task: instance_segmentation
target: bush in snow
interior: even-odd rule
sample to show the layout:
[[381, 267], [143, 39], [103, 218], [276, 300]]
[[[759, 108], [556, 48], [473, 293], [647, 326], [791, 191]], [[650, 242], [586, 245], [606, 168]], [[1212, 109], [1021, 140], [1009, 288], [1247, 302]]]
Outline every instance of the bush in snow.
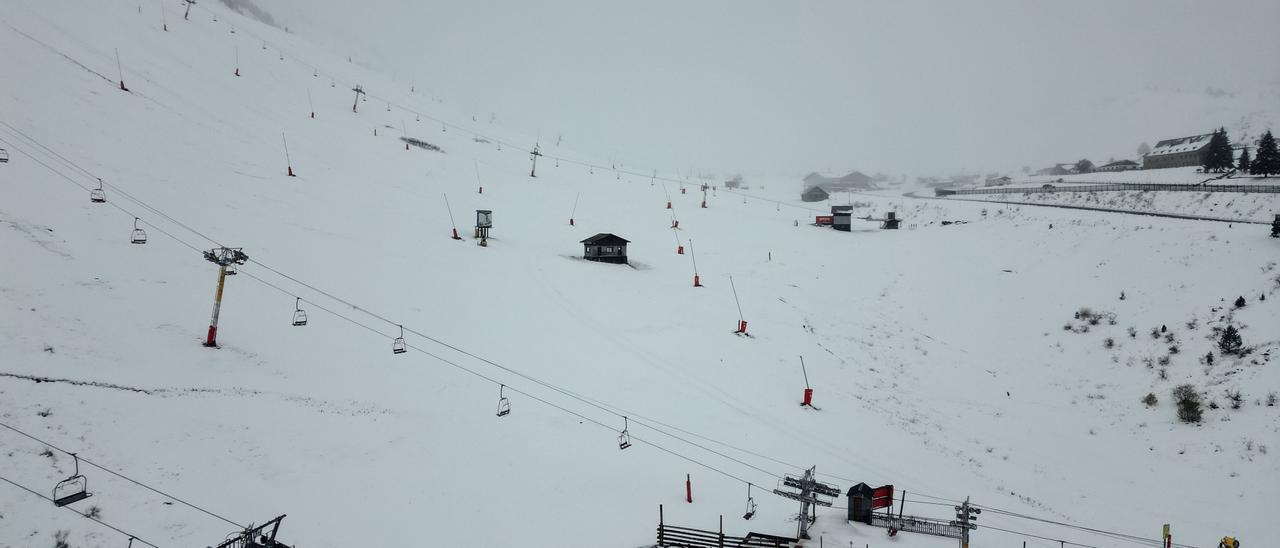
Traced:
[[1206, 354], [1202, 359], [1202, 363], [1207, 364], [1205, 365], [1212, 366], [1214, 363], [1214, 357], [1211, 351], [1206, 353]]
[[54, 536], [55, 543], [53, 548], [71, 548], [67, 540], [69, 536], [69, 530], [58, 530], [60, 531], [55, 531]]
[[1237, 410], [1241, 408], [1243, 400], [1242, 394], [1238, 391], [1233, 392], [1230, 390], [1226, 390], [1226, 397], [1230, 402], [1230, 406], [1233, 410]]
[[1136, 336], [1137, 332], [1135, 327], [1131, 326], [1128, 329], [1128, 333], [1131, 338], [1136, 338]]
[[1176, 345], [1171, 345], [1168, 350], [1170, 354], [1177, 354], [1180, 352], [1180, 348]]
[[1265, 404], [1269, 407], [1274, 407], [1278, 402], [1278, 398], [1275, 392], [1269, 393]]
[[1229, 325], [1222, 333], [1218, 342], [1218, 346], [1221, 352], [1225, 355], [1239, 355], [1243, 348], [1243, 344], [1242, 339], [1235, 327]]
[[1246, 306], [1246, 302], [1243, 296], [1239, 296], [1234, 302], [1234, 306], [1237, 308], [1242, 308]]
[[101, 518], [101, 508], [97, 505], [91, 505], [87, 510], [84, 515], [89, 518], [96, 519]]
[[1152, 393], [1148, 393], [1141, 401], [1149, 407], [1154, 407], [1158, 402], [1158, 398]]
[[1201, 398], [1192, 385], [1188, 384], [1183, 384], [1178, 386], [1173, 390], [1172, 394], [1177, 407], [1177, 415], [1180, 421], [1187, 423], [1199, 423], [1202, 419]]
[[1104, 339], [1103, 345], [1107, 349], [1111, 349], [1115, 347], [1115, 341], [1112, 337], [1108, 337]]

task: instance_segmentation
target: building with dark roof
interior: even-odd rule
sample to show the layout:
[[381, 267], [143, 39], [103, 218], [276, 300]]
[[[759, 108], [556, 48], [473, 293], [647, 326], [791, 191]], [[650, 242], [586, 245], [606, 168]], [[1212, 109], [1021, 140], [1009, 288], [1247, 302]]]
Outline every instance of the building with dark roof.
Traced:
[[801, 195], [802, 202], [816, 202], [829, 199], [830, 195], [823, 189], [817, 186], [813, 186], [806, 189]]
[[630, 241], [610, 233], [600, 233], [581, 241], [584, 246], [584, 260], [621, 264], [627, 264], [627, 245]]
[[1137, 162], [1128, 159], [1110, 162], [1104, 165], [1097, 167], [1094, 171], [1103, 172], [1115, 172], [1140, 169], [1141, 165]]
[[1143, 157], [1143, 169], [1158, 169], [1179, 167], [1202, 166], [1209, 150], [1208, 146], [1214, 134], [1210, 133], [1179, 138], [1160, 140], [1150, 152]]

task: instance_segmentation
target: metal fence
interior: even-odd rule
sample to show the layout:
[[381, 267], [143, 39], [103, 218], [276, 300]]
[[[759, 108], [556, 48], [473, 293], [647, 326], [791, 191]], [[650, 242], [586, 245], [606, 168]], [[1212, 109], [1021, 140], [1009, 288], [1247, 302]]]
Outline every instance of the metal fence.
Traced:
[[1139, 191], [1227, 192], [1242, 193], [1280, 193], [1280, 184], [1172, 184], [1150, 183], [1102, 183], [1098, 184], [1048, 184], [1037, 187], [987, 187], [968, 189], [935, 189], [936, 196], [987, 194], [1022, 194], [1076, 192]]

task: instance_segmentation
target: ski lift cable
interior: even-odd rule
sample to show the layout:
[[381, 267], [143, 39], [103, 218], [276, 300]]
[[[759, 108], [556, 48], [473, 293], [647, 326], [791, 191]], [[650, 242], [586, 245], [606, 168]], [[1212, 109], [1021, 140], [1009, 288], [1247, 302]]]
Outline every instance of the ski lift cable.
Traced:
[[1084, 548], [1101, 548], [1096, 546], [1047, 537], [1030, 533], [1023, 532], [1000, 528], [985, 524], [981, 528], [1012, 534], [1054, 542], [1066, 545], [1078, 546]]
[[[70, 506], [61, 507], [69, 510], [85, 518], [93, 521], [141, 543], [156, 548], [160, 547], [139, 537], [136, 535], [123, 530], [100, 519], [81, 512]], [[0, 480], [40, 498], [53, 502], [53, 500], [47, 496], [34, 490], [13, 481], [1, 475]]]
[[[573, 410], [527, 391], [514, 387], [495, 378], [455, 362], [421, 347], [406, 343], [406, 347], [483, 380], [502, 386], [511, 391], [616, 433], [615, 427], [577, 411]], [[661, 451], [743, 483], [753, 483], [741, 477], [654, 442], [632, 435], [630, 439], [643, 443]], [[387, 339], [394, 337], [364, 323], [312, 301], [313, 307]], [[267, 286], [287, 294], [285, 289], [247, 271], [242, 271], [242, 274]], [[783, 476], [757, 468], [755, 469], [775, 478]]]
[[[458, 352], [467, 355], [555, 391], [612, 414], [618, 414], [572, 392], [498, 364], [440, 340], [415, 330], [407, 329], [405, 330]], [[392, 320], [304, 282], [292, 276], [251, 259], [254, 263], [267, 269], [278, 275], [318, 292], [330, 298], [392, 325], [400, 326]], [[715, 454], [774, 477], [780, 477], [780, 475], [733, 457], [663, 431], [659, 428], [636, 421], [642, 426]], [[141, 221], [161, 233], [199, 253], [204, 253], [202, 250], [158, 226], [145, 220]], [[67, 175], [31, 155], [23, 150], [18, 150], [73, 184], [82, 188], [86, 187]], [[135, 215], [118, 204], [113, 204], [118, 209], [130, 215]], [[177, 223], [192, 232], [199, 235], [200, 233], [181, 223]], [[296, 298], [301, 298], [281, 288], [276, 287], [281, 291]], [[89, 171], [76, 167], [88, 175], [93, 176]], [[60, 156], [66, 163], [74, 165], [74, 163]], [[261, 282], [266, 282], [259, 277], [251, 276]], [[202, 235], [206, 240], [218, 242]], [[169, 220], [173, 217], [161, 214]], [[142, 203], [135, 198], [130, 198], [136, 202]], [[148, 206], [152, 210], [156, 209]]]
[[[545, 387], [613, 414], [618, 414], [606, 408], [602, 405], [577, 394], [515, 371], [416, 331], [407, 330], [451, 349], [527, 379]], [[721, 474], [732, 479], [746, 483], [751, 483], [738, 476], [643, 438], [632, 436], [634, 440], [651, 446], [664, 452]], [[672, 434], [654, 426], [637, 421], [642, 426], [748, 467], [776, 478], [782, 475], [764, 469]], [[390, 320], [329, 293], [304, 283], [291, 276], [253, 260], [257, 264], [285, 278], [318, 291], [328, 297], [391, 324]], [[614, 432], [613, 427], [552, 402], [511, 386], [512, 391], [593, 423]], [[119, 476], [146, 488], [227, 522], [239, 526], [230, 520], [119, 474], [86, 460], [87, 464]], [[491, 382], [505, 384], [420, 348], [413, 348], [429, 356]], [[324, 311], [383, 336], [388, 336], [379, 331], [309, 300], [312, 305]], [[197, 252], [204, 251], [153, 223], [142, 221], [161, 233]], [[247, 276], [279, 291], [300, 300], [300, 297], [251, 273], [246, 273]], [[31, 158], [76, 186], [85, 187], [70, 177], [36, 158]], [[132, 216], [132, 213], [117, 204], [116, 208]], [[30, 156], [25, 151], [19, 151]]]
[[[476, 359], [513, 374], [520, 376], [545, 387], [602, 410], [620, 416], [618, 412], [607, 409], [599, 402], [553, 385], [511, 369], [415, 330], [409, 329], [410, 332], [458, 352]], [[311, 289], [329, 298], [367, 314], [389, 324], [399, 325], [390, 319], [357, 305], [260, 262], [250, 260], [280, 276]], [[636, 422], [641, 426], [673, 438], [698, 448], [731, 460], [775, 477], [781, 476], [769, 471], [680, 437], [664, 431], [660, 428], [643, 422], [646, 418], [641, 415], [632, 415], [643, 420]], [[115, 187], [123, 195], [170, 220], [205, 239], [214, 243], [218, 242], [152, 207], [131, 196]], [[153, 223], [143, 220], [149, 226], [153, 227], [159, 232], [198, 252], [204, 251], [167, 231]], [[70, 177], [36, 158], [31, 158], [73, 184], [86, 188]], [[40, 146], [87, 175], [95, 178], [92, 173], [79, 166], [47, 147]], [[722, 445], [777, 462], [782, 464], [782, 461], [768, 457], [721, 442], [716, 442]], [[715, 442], [716, 440], [692, 433], [686, 430], [681, 431]], [[131, 212], [117, 204], [112, 204], [124, 212], [132, 216]], [[292, 293], [277, 287], [281, 292], [300, 298]], [[11, 127], [6, 123], [0, 120], [0, 124]], [[34, 142], [34, 138], [22, 134]], [[790, 466], [797, 469], [802, 468], [791, 464]], [[260, 278], [254, 277], [261, 282], [266, 282]], [[26, 151], [19, 151], [31, 157]], [[847, 481], [853, 481], [843, 478], [837, 478]]]
[[[404, 332], [409, 333], [522, 378], [602, 411], [620, 417], [624, 415], [586, 397], [493, 361], [409, 327], [403, 327]], [[401, 328], [400, 324], [366, 308], [327, 292], [251, 258], [251, 262], [283, 277], [328, 297], [346, 306], [364, 313], [384, 322]], [[662, 428], [636, 420], [638, 425], [681, 441], [687, 444], [775, 477], [781, 477], [781, 475], [724, 453], [662, 430]]]
[[[77, 453], [78, 461], [146, 489], [174, 501], [240, 528], [246, 527], [225, 517], [170, 494], [155, 488], [145, 483], [127, 476], [119, 472], [93, 462]], [[0, 426], [55, 450], [71, 456], [71, 452], [10, 425], [0, 421]]]
[[[130, 210], [113, 201], [109, 201], [105, 203], [136, 219], [143, 224], [198, 252], [202, 252], [201, 249], [176, 236], [162, 227], [141, 217]], [[19, 146], [0, 136], [0, 143], [5, 143], [20, 153], [26, 156], [47, 169], [86, 191], [90, 192], [91, 188], [78, 182], [74, 179], [26, 151]], [[114, 185], [108, 185], [114, 189]]]
[[[56, 158], [65, 165], [82, 173], [91, 180], [100, 184], [103, 188], [107, 188], [137, 204], [141, 207], [214, 244], [218, 247], [227, 247], [207, 235], [155, 208], [116, 185], [104, 182], [101, 178], [57, 152], [21, 130], [0, 119], [0, 124], [6, 127], [11, 133], [19, 136], [44, 152]], [[79, 186], [84, 187], [67, 175], [61, 173], [27, 153], [23, 152], [24, 154]], [[147, 222], [149, 226], [159, 229], [155, 224]], [[117, 204], [118, 209], [128, 212]]]
[[[620, 416], [621, 414], [608, 408], [592, 399], [584, 397], [574, 392], [551, 384], [502, 365], [416, 330], [406, 329], [407, 331], [450, 349], [531, 381], [606, 412]], [[274, 273], [319, 293], [329, 298], [360, 311], [389, 324], [399, 326], [396, 322], [369, 309], [355, 304], [262, 263], [252, 259], [250, 261]], [[648, 424], [644, 417], [636, 415], [638, 425], [761, 472], [777, 477], [781, 475], [724, 453], [670, 433], [652, 424]], [[204, 253], [202, 250], [158, 226], [145, 220], [141, 221], [161, 233], [197, 252]], [[37, 162], [66, 179], [73, 184], [86, 188], [78, 182], [38, 159], [32, 157]], [[180, 226], [212, 242], [217, 242], [184, 224], [173, 220]], [[134, 214], [118, 204], [112, 204], [126, 214]], [[289, 295], [301, 299], [297, 295], [285, 290], [276, 288]], [[133, 201], [142, 203], [138, 200], [121, 192]], [[173, 217], [161, 213], [167, 220]], [[152, 207], [146, 206], [150, 210], [159, 211]], [[92, 176], [87, 170], [79, 169]], [[75, 164], [62, 157], [69, 164]], [[259, 282], [264, 280], [255, 277]], [[19, 149], [24, 154], [30, 155]]]
[[[621, 416], [621, 414], [603, 407], [604, 404], [510, 369], [410, 328], [408, 331], [436, 343], [499, 368], [527, 379], [540, 385], [608, 412]], [[214, 244], [222, 245], [217, 241], [130, 194], [116, 185], [110, 183], [112, 190], [133, 202], [196, 235]], [[1152, 539], [1145, 539], [1140, 537], [1047, 520], [1004, 511], [999, 511], [1009, 515], [1077, 529], [1132, 542], [1145, 543], [1153, 542]], [[88, 464], [190, 507], [237, 526], [243, 527], [233, 521], [151, 487], [143, 483], [96, 464], [86, 459], [82, 459]], [[92, 173], [4, 121], [0, 121], [10, 132], [24, 138], [70, 167], [75, 169], [96, 180]], [[385, 322], [392, 323], [392, 321], [365, 308], [355, 305], [257, 261], [252, 261], [276, 274], [314, 290], [330, 298], [343, 303]], [[671, 434], [653, 426], [636, 421], [642, 426], [718, 455], [753, 469], [775, 477], [779, 475]], [[16, 151], [26, 156], [56, 174], [84, 190], [93, 190], [89, 187], [84, 185], [13, 143], [0, 137], [0, 142], [6, 143]], [[144, 219], [118, 204], [111, 202], [112, 205], [124, 213], [139, 219], [143, 223], [160, 233], [197, 252], [203, 252], [200, 248], [176, 236], [162, 227]], [[718, 444], [777, 463], [799, 468], [783, 461], [744, 449], [657, 421], [650, 421]], [[751, 483], [736, 476], [646, 440], [632, 437], [636, 440], [744, 483]], [[586, 417], [578, 413], [513, 387], [513, 391], [613, 431], [613, 427]], [[415, 347], [415, 349], [448, 364], [500, 385], [503, 383], [460, 366], [441, 357]], [[310, 301], [308, 301], [322, 310], [368, 329], [377, 331]], [[300, 299], [295, 295], [256, 276], [250, 276], [257, 281], [268, 284], [280, 291]], [[917, 493], [918, 495], [940, 500], [955, 501], [950, 499]], [[569, 159], [565, 159], [566, 162], [595, 167], [599, 167]], [[618, 171], [637, 176], [645, 174], [618, 169]], [[852, 480], [829, 474], [820, 474], [825, 476], [848, 481]], [[727, 189], [728, 194], [743, 194]], [[1174, 544], [1179, 547], [1192, 548], [1188, 545]], [[680, 182], [676, 180], [663, 178], [664, 181]], [[744, 194], [747, 198], [764, 199]], [[517, 145], [508, 145], [518, 149]], [[67, 452], [51, 445], [62, 452]]]
[[[977, 504], [973, 504], [974, 507], [1003, 516], [1029, 520], [1062, 527], [1070, 528], [1106, 536], [1120, 540], [1125, 540], [1138, 543], [1150, 543], [1154, 545], [1162, 545], [1161, 540], [1153, 539], [1122, 533], [1089, 527], [1042, 518]], [[1186, 548], [1193, 548], [1189, 545], [1175, 543], [1172, 545]]]
[[[110, 186], [114, 192], [118, 193], [144, 208], [152, 212], [202, 238], [217, 245], [221, 245], [221, 243], [168, 215], [162, 211], [153, 207], [139, 199], [133, 196], [116, 185], [104, 185]], [[573, 393], [548, 384], [541, 381], [509, 369], [492, 362], [469, 353], [458, 348], [418, 332], [410, 330], [411, 332], [459, 352], [490, 364], [512, 373], [528, 379], [546, 387], [589, 404], [592, 403], [583, 400], [577, 395]], [[12, 133], [18, 134], [53, 156], [61, 160], [67, 165], [81, 172], [90, 177], [97, 179], [94, 175], [82, 167], [67, 159], [59, 153], [40, 143], [26, 134], [6, 122], [0, 121], [0, 123], [10, 129]], [[118, 209], [125, 213], [135, 217], [148, 226], [184, 245], [196, 251], [202, 251], [197, 247], [174, 235], [156, 224], [140, 218], [139, 216], [120, 206], [117, 204], [111, 203]], [[93, 190], [77, 182], [69, 176], [61, 172], [27, 152], [16, 146], [10, 142], [0, 138], [0, 141], [5, 142], [19, 152], [27, 156], [56, 174], [66, 179], [70, 182], [86, 190]], [[692, 435], [739, 450], [765, 459], [784, 464], [782, 461], [743, 449], [735, 447], [731, 445], [716, 441], [706, 437], [682, 430], [683, 431]], [[566, 162], [591, 168], [598, 167], [602, 167], [597, 165], [568, 158], [551, 156], [558, 160], [563, 160]], [[742, 195], [746, 199], [748, 198], [774, 202], [778, 201], [754, 196], [744, 193], [726, 189], [726, 193]], [[1100, 530], [1095, 530], [1078, 526], [1073, 526], [1069, 524], [1060, 524], [1069, 527], [1074, 527], [1102, 534], [1113, 535], [1119, 535], [1124, 536], [1123, 534], [1107, 532]], [[620, 173], [624, 172], [633, 176], [642, 176], [646, 174], [618, 168], [614, 169]], [[291, 279], [297, 283], [302, 283], [297, 280], [262, 264], [258, 263], [259, 265], [269, 269], [278, 274]], [[651, 175], [651, 178], [672, 182], [683, 182], [677, 179], [672, 179], [664, 177], [658, 177]], [[671, 435], [657, 428], [636, 421], [641, 425], [649, 428], [657, 432], [669, 435]], [[353, 306], [353, 308], [357, 308], [378, 318], [384, 321], [389, 321], [387, 319], [372, 313], [365, 309]], [[772, 475], [777, 475], [754, 466], [732, 459], [740, 463]], [[445, 121], [436, 119], [428, 114], [427, 118], [440, 122], [446, 126], [453, 125]], [[509, 147], [519, 150], [522, 150], [520, 146], [512, 143], [507, 143]], [[811, 208], [800, 206], [794, 206], [791, 204], [786, 204], [790, 207], [796, 207], [813, 211]], [[845, 478], [840, 478], [836, 476], [828, 474], [821, 474], [830, 477], [834, 477], [838, 479], [845, 479], [845, 481], [852, 481]], [[930, 498], [936, 498], [940, 500], [953, 500], [951, 499], [944, 499], [940, 497], [934, 497], [922, 494], [922, 496], [927, 496]], [[1012, 514], [1018, 517], [1024, 517], [1028, 519], [1040, 519], [1027, 516]], [[1143, 539], [1136, 537], [1128, 536], [1131, 538], [1141, 541], [1146, 541], [1151, 539]], [[235, 523], [220, 516], [214, 516], [233, 524]], [[459, 126], [454, 125], [454, 127], [462, 130], [471, 131]], [[321, 292], [332, 298], [341, 301], [335, 297], [322, 291]], [[519, 392], [528, 396], [528, 394], [513, 388], [513, 391]], [[405, 109], [420, 115], [422, 114], [410, 109]], [[678, 439], [690, 443], [682, 438], [672, 436]], [[1050, 522], [1046, 520], [1039, 520], [1050, 523], [1059, 524], [1056, 522]], [[490, 139], [500, 142], [506, 142], [498, 139]], [[98, 467], [96, 464], [86, 461], [89, 464]], [[138, 484], [151, 489], [151, 488], [135, 481]], [[192, 505], [192, 507], [207, 512], [204, 510]], [[639, 441], [643, 441], [652, 445], [653, 443], [637, 439]], [[158, 491], [156, 492], [166, 496], [170, 496]], [[186, 504], [190, 504], [175, 498], [174, 500], [178, 500]], [[264, 281], [259, 278], [254, 277], [259, 281]], [[717, 454], [724, 456], [723, 454], [712, 451]], [[116, 474], [113, 471], [105, 470], [111, 473]], [[544, 400], [539, 400], [552, 405]], [[697, 446], [705, 450], [703, 446]], [[482, 134], [472, 131], [478, 135]], [[404, 108], [397, 104], [397, 107]], [[313, 289], [318, 289], [308, 285]], [[441, 359], [437, 356], [433, 356], [439, 359]], [[606, 427], [606, 425], [600, 424]], [[594, 405], [598, 407], [599, 405]], [[605, 410], [611, 412], [613, 411]]]
[[[393, 107], [412, 113], [416, 116], [440, 123], [445, 127], [450, 127], [457, 130], [470, 133], [498, 144], [505, 145], [519, 152], [526, 153], [532, 153], [533, 149], [527, 148], [515, 143], [486, 134], [430, 115], [413, 108], [379, 95], [370, 93], [366, 89], [365, 94], [377, 100], [382, 101]], [[741, 196], [745, 199], [750, 199], [785, 205], [792, 208], [802, 209], [811, 212], [819, 211], [810, 207], [791, 204], [785, 204], [775, 199], [756, 196], [743, 192], [726, 189], [726, 193]], [[599, 167], [603, 169], [604, 165], [562, 156], [551, 155], [542, 153], [549, 159], [592, 169]], [[618, 168], [614, 168], [615, 171], [632, 176], [647, 176], [655, 180], [674, 183], [684, 183], [681, 179]], [[288, 56], [300, 65], [310, 68], [315, 72], [323, 72], [333, 80], [338, 81], [343, 81], [345, 86], [349, 82], [325, 71], [320, 71], [318, 67], [299, 58], [292, 53]], [[243, 31], [252, 36], [262, 39], [250, 31]], [[279, 46], [274, 47], [283, 51]]]

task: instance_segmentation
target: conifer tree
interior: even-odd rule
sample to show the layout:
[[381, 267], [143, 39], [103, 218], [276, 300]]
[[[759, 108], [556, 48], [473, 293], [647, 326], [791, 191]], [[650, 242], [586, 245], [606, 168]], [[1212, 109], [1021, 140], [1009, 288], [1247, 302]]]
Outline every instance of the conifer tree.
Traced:
[[1238, 354], [1242, 349], [1243, 345], [1242, 338], [1234, 326], [1228, 326], [1223, 332], [1218, 342], [1218, 346], [1221, 352], [1225, 355], [1229, 355]]
[[1277, 152], [1277, 146], [1276, 141], [1269, 129], [1258, 142], [1258, 148], [1254, 157], [1251, 162], [1251, 173], [1258, 175], [1268, 176], [1280, 174], [1280, 153]]
[[1224, 128], [1220, 128], [1212, 134], [1202, 166], [1205, 172], [1220, 172], [1231, 168], [1234, 164], [1229, 139]]
[[1237, 162], [1237, 167], [1241, 173], [1248, 173], [1250, 168], [1250, 163], [1251, 159], [1247, 147], [1243, 149]]

